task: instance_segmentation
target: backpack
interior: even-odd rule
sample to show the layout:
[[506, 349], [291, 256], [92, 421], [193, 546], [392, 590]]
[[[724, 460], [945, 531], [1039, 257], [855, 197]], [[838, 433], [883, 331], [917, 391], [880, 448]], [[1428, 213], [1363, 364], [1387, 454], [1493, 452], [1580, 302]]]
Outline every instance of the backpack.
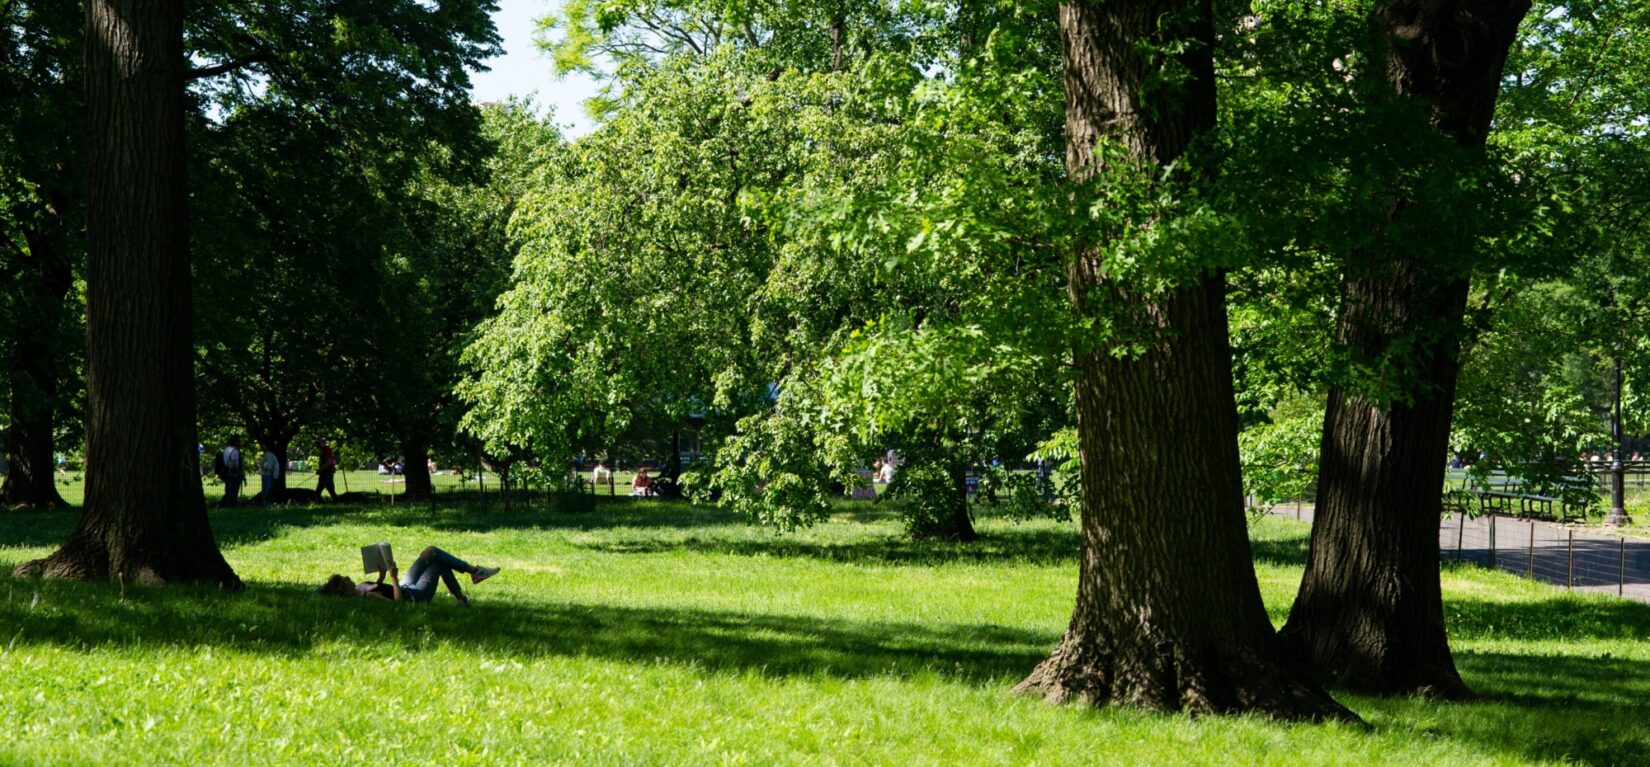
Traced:
[[215, 452], [212, 462], [212, 470], [214, 475], [221, 480], [226, 480], [228, 477], [228, 469], [225, 463], [223, 452], [221, 450]]

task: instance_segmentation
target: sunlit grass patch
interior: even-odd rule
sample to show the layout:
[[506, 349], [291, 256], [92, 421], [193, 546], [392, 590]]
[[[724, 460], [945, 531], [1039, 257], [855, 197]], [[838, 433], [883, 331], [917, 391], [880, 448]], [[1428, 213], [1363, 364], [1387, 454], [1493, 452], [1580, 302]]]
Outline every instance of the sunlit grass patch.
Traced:
[[[213, 521], [228, 558], [250, 587], [238, 595], [191, 587], [159, 589], [0, 579], [0, 764], [372, 764], [438, 761], [453, 764], [1407, 764], [1642, 763], [1650, 760], [1650, 653], [1650, 609], [1601, 597], [1573, 597], [1499, 573], [1450, 566], [1443, 575], [1461, 671], [1485, 698], [1469, 705], [1343, 696], [1375, 729], [1282, 724], [1250, 718], [1196, 718], [1049, 706], [1007, 694], [1060, 637], [1071, 609], [1078, 564], [1074, 523], [981, 521], [985, 540], [970, 545], [903, 540], [898, 521], [879, 513], [844, 515], [798, 534], [780, 535], [713, 509], [615, 498], [588, 515], [430, 506], [219, 511]], [[321, 598], [310, 590], [330, 573], [359, 570], [358, 545], [389, 539], [405, 562], [427, 543], [505, 571], [470, 591], [476, 607], [465, 610], [444, 594], [426, 606]], [[1260, 579], [1273, 619], [1282, 621], [1298, 584], [1306, 527], [1281, 519], [1251, 527]], [[0, 515], [0, 569], [48, 552], [73, 527], [73, 514], [28, 512]]]

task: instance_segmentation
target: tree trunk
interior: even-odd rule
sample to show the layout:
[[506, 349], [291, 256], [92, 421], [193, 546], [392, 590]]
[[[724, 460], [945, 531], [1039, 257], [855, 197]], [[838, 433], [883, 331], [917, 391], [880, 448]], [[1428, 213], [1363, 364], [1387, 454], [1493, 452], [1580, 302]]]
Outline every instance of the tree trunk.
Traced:
[[[29, 253], [14, 252], [14, 256], [24, 267], [18, 281], [17, 309], [12, 330], [12, 356], [8, 366], [10, 390], [11, 432], [5, 446], [8, 467], [4, 482], [0, 487], [0, 505], [57, 508], [68, 506], [56, 488], [53, 462], [60, 359], [59, 338], [67, 296], [74, 280], [70, 264], [47, 234], [33, 229], [25, 235]], [[58, 214], [45, 212], [55, 220]]]
[[401, 442], [401, 450], [404, 457], [403, 477], [405, 494], [410, 499], [429, 499], [433, 493], [432, 479], [428, 469], [429, 449], [426, 441], [405, 439]]
[[183, 0], [89, 0], [86, 11], [88, 160], [87, 369], [87, 468], [85, 512], [77, 528], [61, 548], [47, 558], [23, 564], [17, 574], [154, 583], [206, 581], [237, 589], [242, 584], [219, 552], [210, 527], [197, 469], [195, 430], [190, 265], [188, 249], [184, 141], [184, 56], [182, 48]]
[[[1077, 601], [1067, 632], [1050, 656], [1015, 690], [1057, 700], [1195, 712], [1252, 712], [1288, 719], [1357, 718], [1285, 664], [1259, 592], [1246, 535], [1222, 275], [1212, 274], [1165, 293], [1147, 293], [1107, 279], [1093, 252], [1078, 257], [1071, 278], [1076, 310], [1086, 313], [1097, 296], [1119, 303], [1142, 325], [1143, 349], [1130, 357], [1113, 356], [1108, 348], [1079, 350], [1076, 391], [1081, 469], [1081, 562]], [[1060, 28], [1065, 58], [1068, 171], [1080, 182], [1096, 171], [1095, 142], [1121, 138], [1134, 161], [1151, 169], [1181, 158], [1194, 135], [1214, 125], [1213, 37], [1208, 0], [1091, 1], [1060, 6]], [[1178, 61], [1148, 60], [1147, 53], [1184, 42]], [[1162, 78], [1157, 69], [1178, 66], [1187, 78]], [[1183, 82], [1178, 92], [1165, 92], [1164, 82]]]
[[[1306, 573], [1281, 638], [1323, 680], [1362, 691], [1390, 694], [1420, 693], [1456, 699], [1472, 696], [1453, 665], [1442, 609], [1437, 536], [1446, 453], [1458, 371], [1459, 333], [1469, 287], [1465, 277], [1434, 273], [1412, 254], [1390, 253], [1372, 273], [1348, 278], [1337, 336], [1358, 358], [1379, 359], [1396, 344], [1414, 344], [1415, 376], [1404, 388], [1409, 401], [1375, 402], [1345, 387], [1332, 388], [1324, 422], [1317, 503]], [[1422, 99], [1430, 106], [1433, 124], [1467, 148], [1483, 147], [1492, 117], [1506, 57], [1529, 0], [1390, 0], [1377, 13], [1391, 40], [1384, 73], [1397, 96]], [[1393, 215], [1402, 217], [1406, 202], [1397, 199]]]
[[951, 487], [950, 497], [952, 501], [949, 522], [944, 536], [948, 539], [961, 542], [971, 542], [978, 539], [978, 534], [972, 524], [972, 519], [969, 507], [969, 499], [967, 482], [968, 462], [954, 461], [948, 470]]
[[[20, 315], [35, 321], [23, 320], [18, 323], [9, 372], [10, 386], [11, 431], [6, 445], [8, 469], [0, 493], [0, 505], [35, 507], [67, 507], [56, 487], [54, 457], [55, 407], [58, 393], [56, 363], [57, 352], [52, 348], [56, 330], [55, 311], [40, 311], [45, 307], [26, 307]], [[56, 302], [62, 301], [65, 291], [56, 294]]]
[[[263, 450], [274, 454], [280, 467], [280, 471], [271, 486], [271, 493], [278, 503], [284, 501], [288, 482], [287, 468], [291, 441], [296, 435], [296, 430], [288, 431], [266, 432], [258, 436], [257, 441]], [[262, 452], [250, 463], [243, 455], [243, 466], [249, 466], [246, 475], [249, 480], [254, 477], [258, 478], [258, 486], [261, 493]], [[266, 504], [271, 502], [267, 499], [262, 499]]]
[[[1331, 389], [1321, 446], [1319, 488], [1307, 570], [1282, 637], [1294, 653], [1306, 660], [1322, 679], [1363, 691], [1393, 694], [1421, 693], [1455, 700], [1472, 696], [1453, 664], [1444, 621], [1439, 570], [1438, 530], [1444, 467], [1457, 370], [1455, 342], [1437, 350], [1423, 380], [1436, 393], [1383, 407], [1341, 388]], [[1348, 297], [1356, 307], [1382, 307], [1381, 316], [1391, 319], [1413, 315], [1459, 318], [1464, 309], [1468, 286], [1464, 280], [1440, 287], [1413, 273], [1409, 280], [1359, 282], [1348, 287]]]

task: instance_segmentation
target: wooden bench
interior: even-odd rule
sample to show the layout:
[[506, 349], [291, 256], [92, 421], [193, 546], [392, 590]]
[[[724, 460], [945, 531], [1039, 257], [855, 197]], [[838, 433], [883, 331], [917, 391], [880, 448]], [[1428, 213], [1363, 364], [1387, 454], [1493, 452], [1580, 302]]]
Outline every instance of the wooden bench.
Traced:
[[[1527, 487], [1524, 479], [1498, 470], [1478, 477], [1461, 470], [1451, 470], [1446, 473], [1446, 480], [1455, 483], [1456, 487], [1446, 487], [1446, 507], [1465, 512], [1468, 498], [1476, 498], [1481, 513], [1497, 513], [1515, 515], [1520, 518], [1566, 521], [1583, 519], [1593, 491], [1593, 479], [1587, 476], [1561, 476], [1552, 483], [1547, 493], [1537, 492]], [[1554, 516], [1555, 504], [1560, 512]]]

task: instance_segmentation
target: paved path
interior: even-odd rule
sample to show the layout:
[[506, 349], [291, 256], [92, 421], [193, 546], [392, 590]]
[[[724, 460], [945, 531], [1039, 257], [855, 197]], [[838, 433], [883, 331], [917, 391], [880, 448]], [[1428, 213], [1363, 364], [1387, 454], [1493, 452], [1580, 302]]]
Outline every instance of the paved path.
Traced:
[[[1442, 518], [1438, 537], [1442, 559], [1471, 562], [1574, 590], [1614, 594], [1650, 604], [1650, 540], [1597, 533], [1585, 528], [1497, 515], [1483, 515], [1473, 519], [1457, 515]], [[1274, 507], [1271, 514], [1310, 522], [1314, 515], [1311, 505]]]

